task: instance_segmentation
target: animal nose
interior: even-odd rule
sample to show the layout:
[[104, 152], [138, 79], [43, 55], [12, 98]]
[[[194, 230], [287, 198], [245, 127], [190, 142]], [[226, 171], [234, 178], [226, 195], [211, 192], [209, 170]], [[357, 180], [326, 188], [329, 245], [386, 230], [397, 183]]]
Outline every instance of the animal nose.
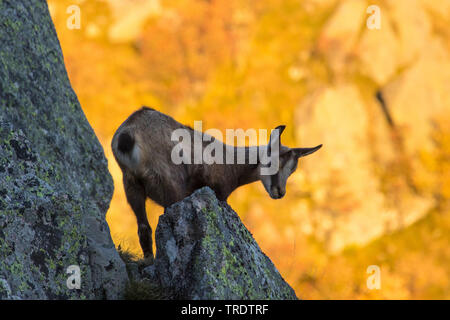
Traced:
[[282, 190], [282, 188], [277, 186], [276, 188], [275, 186], [272, 190], [273, 195], [275, 199], [278, 199], [283, 197], [285, 192], [285, 191]]

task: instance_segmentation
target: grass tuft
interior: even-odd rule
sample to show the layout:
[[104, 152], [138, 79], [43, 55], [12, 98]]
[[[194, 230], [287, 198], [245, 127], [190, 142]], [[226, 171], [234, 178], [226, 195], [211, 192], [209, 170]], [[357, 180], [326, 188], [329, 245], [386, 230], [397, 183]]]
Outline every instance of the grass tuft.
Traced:
[[117, 248], [119, 255], [126, 265], [130, 280], [125, 288], [124, 297], [125, 300], [155, 300], [168, 299], [167, 293], [162, 289], [158, 283], [142, 276], [142, 270], [153, 263], [153, 259], [146, 258], [141, 258], [127, 249], [120, 245]]
[[126, 264], [129, 263], [137, 262], [140, 260], [138, 256], [130, 251], [129, 249], [124, 249], [120, 244], [117, 248], [118, 253], [121, 258]]

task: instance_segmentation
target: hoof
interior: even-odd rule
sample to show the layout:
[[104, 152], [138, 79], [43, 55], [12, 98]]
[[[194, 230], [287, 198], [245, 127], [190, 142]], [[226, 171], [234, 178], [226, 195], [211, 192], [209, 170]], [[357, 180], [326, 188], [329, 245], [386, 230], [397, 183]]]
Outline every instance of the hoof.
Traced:
[[144, 255], [144, 259], [143, 259], [139, 261], [139, 265], [142, 269], [142, 267], [146, 267], [154, 264], [154, 259], [153, 254], [149, 255]]

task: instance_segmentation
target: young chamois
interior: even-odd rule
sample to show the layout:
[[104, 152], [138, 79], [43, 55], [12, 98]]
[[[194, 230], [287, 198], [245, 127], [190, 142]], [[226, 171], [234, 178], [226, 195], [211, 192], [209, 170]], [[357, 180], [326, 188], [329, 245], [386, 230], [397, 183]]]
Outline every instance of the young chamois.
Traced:
[[[214, 190], [219, 200], [225, 201], [232, 192], [240, 186], [260, 180], [269, 194], [273, 199], [280, 199], [285, 195], [287, 178], [296, 170], [299, 158], [312, 153], [319, 149], [321, 145], [311, 148], [289, 148], [281, 144], [279, 137], [285, 127], [280, 126], [273, 130], [268, 145], [245, 147], [236, 147], [225, 144], [208, 135], [181, 124], [168, 116], [148, 107], [143, 107], [131, 115], [116, 131], [112, 141], [112, 147], [113, 153], [123, 173], [123, 182], [127, 199], [137, 218], [139, 240], [145, 258], [153, 258], [152, 239], [152, 231], [146, 216], [145, 201], [147, 197], [165, 208], [185, 198], [201, 187], [207, 186]], [[215, 141], [223, 150], [223, 155], [231, 155], [244, 154], [245, 162], [229, 163], [222, 162], [209, 164], [192, 162], [175, 164], [172, 157], [173, 149], [180, 142], [172, 140], [172, 133], [178, 129], [183, 129], [194, 135], [207, 136], [209, 141]], [[262, 169], [270, 166], [273, 158], [279, 162], [276, 173], [271, 175], [261, 174]], [[262, 161], [264, 152], [270, 156], [270, 161]], [[257, 155], [254, 161], [250, 161], [252, 152]], [[201, 149], [205, 147], [205, 142], [201, 140]], [[192, 145], [192, 152], [189, 156], [195, 152]]]

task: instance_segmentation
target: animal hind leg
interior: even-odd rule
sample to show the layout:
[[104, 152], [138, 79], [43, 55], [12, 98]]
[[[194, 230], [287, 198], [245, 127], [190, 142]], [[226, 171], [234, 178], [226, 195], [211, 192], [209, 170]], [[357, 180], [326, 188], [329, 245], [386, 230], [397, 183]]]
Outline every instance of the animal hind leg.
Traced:
[[145, 198], [146, 200], [145, 192], [143, 186], [139, 182], [134, 179], [128, 179], [124, 176], [124, 187], [128, 203], [129, 203], [134, 212], [137, 219], [139, 241], [144, 254], [144, 258], [153, 258], [152, 234], [152, 230], [149, 224], [146, 213], [145, 206]]

